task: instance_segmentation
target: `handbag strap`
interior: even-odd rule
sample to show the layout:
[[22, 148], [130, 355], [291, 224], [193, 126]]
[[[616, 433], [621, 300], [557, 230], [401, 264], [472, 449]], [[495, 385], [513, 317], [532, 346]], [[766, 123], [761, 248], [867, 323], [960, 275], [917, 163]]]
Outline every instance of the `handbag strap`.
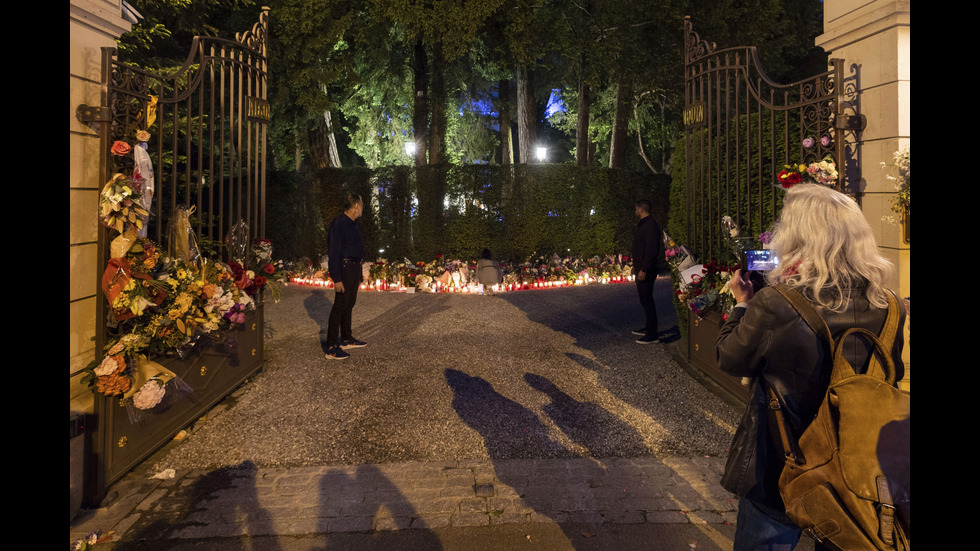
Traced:
[[782, 410], [783, 406], [779, 396], [772, 388], [767, 386], [769, 396], [770, 430], [773, 434], [778, 435], [779, 439], [775, 441], [777, 447], [787, 461], [791, 460], [798, 465], [804, 465], [806, 462], [801, 449], [799, 447], [797, 439], [791, 436], [790, 429], [787, 424]]

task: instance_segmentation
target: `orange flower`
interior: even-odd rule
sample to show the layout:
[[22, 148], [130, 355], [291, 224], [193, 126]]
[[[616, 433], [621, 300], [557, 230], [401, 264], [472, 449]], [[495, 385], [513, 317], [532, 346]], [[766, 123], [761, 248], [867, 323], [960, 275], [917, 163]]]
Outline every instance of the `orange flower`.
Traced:
[[111, 148], [111, 154], [118, 156], [124, 156], [130, 153], [132, 148], [128, 143], [121, 141], [115, 141]]
[[99, 376], [96, 385], [97, 391], [108, 396], [120, 395], [128, 391], [132, 384], [130, 379], [116, 374], [104, 376]]

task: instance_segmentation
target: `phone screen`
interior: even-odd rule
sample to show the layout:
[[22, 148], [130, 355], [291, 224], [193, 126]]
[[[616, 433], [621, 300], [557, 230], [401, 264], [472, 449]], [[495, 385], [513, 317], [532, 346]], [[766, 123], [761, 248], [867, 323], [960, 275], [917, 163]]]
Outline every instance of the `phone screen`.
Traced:
[[746, 269], [750, 271], [770, 271], [778, 265], [778, 259], [771, 250], [750, 250], [745, 252], [746, 256]]

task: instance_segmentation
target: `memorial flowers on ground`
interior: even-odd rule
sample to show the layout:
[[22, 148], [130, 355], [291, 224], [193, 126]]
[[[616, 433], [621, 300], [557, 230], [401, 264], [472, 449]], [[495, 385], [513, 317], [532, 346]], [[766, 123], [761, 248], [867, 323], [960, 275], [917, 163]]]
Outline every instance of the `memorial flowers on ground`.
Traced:
[[[628, 257], [621, 255], [598, 255], [590, 257], [551, 254], [532, 257], [522, 262], [500, 262], [502, 277], [497, 290], [517, 290], [597, 283], [624, 282], [632, 279], [632, 265]], [[383, 258], [369, 264], [363, 285], [364, 290], [404, 291], [411, 289], [420, 292], [480, 292], [480, 285], [476, 278], [476, 260], [448, 259], [441, 254], [429, 262], [404, 260], [400, 262], [391, 262]], [[319, 276], [298, 278], [293, 281], [305, 284], [332, 284], [322, 272]]]

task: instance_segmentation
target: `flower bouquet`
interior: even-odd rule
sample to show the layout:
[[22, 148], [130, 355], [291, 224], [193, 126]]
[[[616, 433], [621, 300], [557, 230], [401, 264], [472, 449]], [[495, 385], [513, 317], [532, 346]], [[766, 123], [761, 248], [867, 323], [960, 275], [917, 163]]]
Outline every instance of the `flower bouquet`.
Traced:
[[141, 204], [143, 180], [129, 178], [118, 172], [105, 185], [100, 195], [100, 219], [103, 225], [120, 233], [124, 232], [128, 229], [139, 231], [143, 228], [144, 220], [148, 217], [148, 213]]
[[776, 186], [781, 189], [788, 189], [794, 185], [801, 183], [815, 183], [828, 186], [834, 185], [838, 179], [838, 173], [836, 169], [836, 165], [831, 156], [827, 155], [822, 161], [811, 163], [807, 165], [802, 164], [784, 165], [785, 169], [778, 173]]

